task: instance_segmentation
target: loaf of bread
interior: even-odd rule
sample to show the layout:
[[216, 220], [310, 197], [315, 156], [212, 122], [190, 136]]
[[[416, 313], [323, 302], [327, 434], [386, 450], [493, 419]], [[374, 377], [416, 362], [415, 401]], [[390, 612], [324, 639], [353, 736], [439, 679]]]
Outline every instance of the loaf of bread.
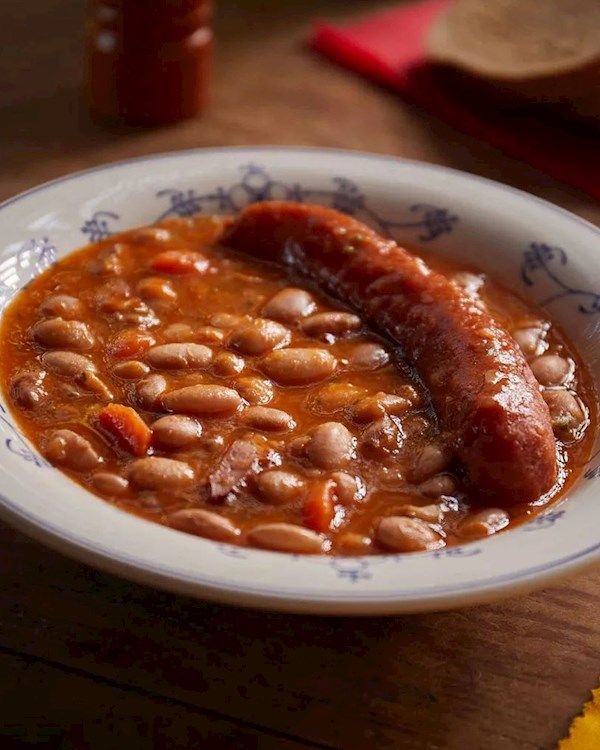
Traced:
[[433, 24], [428, 35], [427, 46], [431, 60], [452, 69], [463, 78], [469, 76], [477, 83], [478, 89], [507, 100], [532, 102], [557, 107], [563, 112], [600, 121], [600, 0], [457, 0]]

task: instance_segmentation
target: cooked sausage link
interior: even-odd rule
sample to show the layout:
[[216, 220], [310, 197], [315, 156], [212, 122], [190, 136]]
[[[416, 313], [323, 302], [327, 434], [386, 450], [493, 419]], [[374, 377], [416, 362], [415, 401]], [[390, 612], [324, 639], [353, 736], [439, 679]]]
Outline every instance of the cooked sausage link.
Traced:
[[167, 381], [162, 375], [154, 374], [148, 376], [137, 383], [135, 387], [135, 395], [137, 403], [143, 408], [152, 411], [159, 405], [159, 400], [161, 396], [167, 389]]
[[65, 319], [77, 319], [83, 314], [83, 306], [80, 300], [72, 296], [64, 294], [58, 294], [47, 298], [40, 306], [39, 310], [43, 316], [52, 318], [57, 317]]
[[375, 370], [387, 364], [389, 360], [389, 354], [380, 344], [368, 342], [357, 344], [353, 349], [348, 358], [348, 365], [351, 369], [362, 370]]
[[272, 523], [255, 526], [248, 534], [247, 538], [252, 544], [269, 550], [302, 554], [318, 554], [325, 551], [325, 540], [318, 534], [298, 526], [286, 523]]
[[41, 362], [46, 369], [52, 372], [65, 376], [73, 377], [82, 375], [85, 372], [93, 372], [96, 370], [94, 363], [84, 356], [70, 351], [50, 351], [44, 353], [41, 357]]
[[263, 314], [267, 317], [280, 322], [288, 324], [292, 324], [309, 315], [316, 307], [313, 297], [307, 291], [297, 288], [286, 288], [274, 295], [263, 308]]
[[153, 441], [158, 444], [170, 448], [181, 448], [189, 445], [199, 439], [202, 433], [202, 426], [198, 421], [192, 418], [180, 415], [167, 415], [157, 420], [151, 425], [153, 436]]
[[348, 312], [338, 311], [326, 312], [316, 313], [305, 319], [301, 325], [301, 329], [306, 335], [317, 338], [327, 340], [331, 337], [341, 337], [358, 330], [362, 324], [361, 319], [357, 316]]
[[146, 354], [146, 360], [152, 367], [166, 369], [204, 368], [210, 364], [213, 355], [212, 350], [202, 344], [188, 343], [171, 343], [151, 347]]
[[32, 410], [43, 404], [47, 398], [48, 394], [43, 384], [45, 373], [24, 372], [15, 376], [11, 382], [10, 387], [10, 393], [15, 403], [22, 408]]
[[300, 499], [305, 491], [305, 483], [303, 479], [288, 471], [273, 469], [274, 470], [265, 471], [260, 474], [256, 481], [258, 489], [263, 499], [268, 503], [272, 505], [287, 505]]
[[139, 380], [150, 372], [150, 368], [143, 362], [136, 360], [130, 360], [117, 364], [113, 369], [113, 373], [119, 377], [128, 380]]
[[230, 352], [220, 352], [215, 357], [213, 363], [213, 370], [217, 375], [226, 376], [224, 377], [231, 376], [238, 374], [244, 370], [246, 363], [244, 359]]
[[35, 341], [46, 349], [72, 349], [78, 351], [90, 350], [94, 345], [95, 341], [86, 323], [78, 320], [68, 320], [58, 317], [44, 320], [35, 324], [32, 329], [32, 335]]
[[356, 439], [344, 425], [338, 422], [327, 422], [317, 426], [310, 435], [310, 439], [305, 449], [307, 457], [314, 466], [326, 469], [337, 469], [345, 466], [354, 458], [356, 443]]
[[556, 386], [565, 384], [569, 379], [573, 371], [573, 363], [566, 359], [557, 355], [549, 354], [545, 354], [535, 359], [530, 363], [531, 369], [538, 382], [543, 386]]
[[223, 416], [235, 414], [242, 405], [242, 400], [239, 394], [234, 390], [221, 385], [199, 384], [178, 389], [167, 393], [162, 400], [164, 405], [167, 410], [179, 413], [185, 413], [202, 416]]
[[109, 472], [96, 472], [91, 479], [93, 485], [99, 492], [110, 495], [117, 496], [121, 496], [125, 494], [129, 487], [129, 483], [125, 477]]
[[274, 321], [262, 319], [257, 319], [251, 322], [234, 329], [229, 340], [229, 345], [244, 354], [251, 355], [261, 355], [286, 345], [290, 339], [290, 332], [282, 325]]
[[272, 432], [285, 432], [293, 430], [296, 424], [292, 417], [286, 412], [282, 410], [261, 406], [250, 406], [242, 414], [242, 422], [250, 427], [260, 430]]
[[241, 532], [239, 528], [228, 519], [216, 513], [201, 509], [189, 508], [176, 511], [169, 515], [168, 522], [171, 527], [183, 532], [222, 542], [235, 542], [239, 537]]
[[46, 441], [45, 454], [50, 462], [77, 471], [86, 472], [94, 468], [101, 462], [101, 458], [92, 445], [90, 441], [70, 429], [60, 429], [52, 432]]
[[458, 534], [462, 539], [469, 540], [473, 540], [485, 537], [491, 535], [504, 528], [510, 523], [510, 518], [506, 512], [501, 509], [491, 508], [479, 512], [473, 515], [467, 517], [467, 519], [461, 523], [458, 529]]
[[128, 467], [128, 475], [131, 482], [140, 488], [158, 490], [182, 489], [191, 485], [195, 478], [195, 474], [192, 468], [185, 462], [161, 457], [146, 457], [134, 460]]
[[268, 380], [253, 376], [246, 376], [238, 379], [235, 384], [236, 389], [243, 398], [251, 404], [264, 405], [270, 402], [273, 397], [273, 384]]
[[436, 550], [445, 545], [444, 539], [424, 521], [418, 518], [411, 518], [400, 516], [390, 516], [381, 519], [376, 529], [376, 540], [383, 548], [396, 552], [415, 552]]
[[[478, 494], [505, 504], [528, 502], [537, 499], [555, 485], [557, 474], [555, 443], [548, 412], [530, 368], [514, 340], [494, 320], [484, 306], [474, 304], [473, 297], [440, 273], [432, 271], [424, 262], [356, 220], [331, 209], [288, 202], [264, 202], [248, 206], [232, 224], [222, 239], [228, 246], [272, 261], [283, 260], [294, 269], [325, 285], [329, 291], [363, 313], [366, 320], [376, 323], [400, 345], [429, 387], [442, 430], [452, 436], [456, 452], [467, 472], [467, 482]], [[484, 377], [492, 371], [494, 378]]]
[[326, 350], [309, 348], [290, 348], [273, 352], [265, 357], [262, 362], [262, 366], [267, 375], [281, 385], [302, 385], [319, 382], [330, 376], [335, 370], [337, 363], [335, 358]]

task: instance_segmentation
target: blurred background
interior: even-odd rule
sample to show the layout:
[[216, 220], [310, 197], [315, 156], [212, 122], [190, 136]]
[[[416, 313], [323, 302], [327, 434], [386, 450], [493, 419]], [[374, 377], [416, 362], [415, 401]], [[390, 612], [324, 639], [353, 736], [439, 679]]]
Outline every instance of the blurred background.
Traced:
[[47, 179], [96, 164], [154, 152], [194, 147], [245, 144], [278, 144], [311, 145], [369, 150], [445, 164], [506, 182], [531, 191], [591, 218], [592, 214], [580, 193], [527, 166], [503, 155], [497, 148], [465, 135], [413, 105], [407, 104], [395, 93], [331, 63], [308, 47], [307, 40], [316, 19], [347, 23], [363, 15], [403, 5], [396, 0], [217, 0], [215, 16], [215, 65], [208, 110], [199, 118], [164, 127], [143, 129], [94, 121], [89, 115], [82, 98], [85, 3], [80, 0], [37, 0], [24, 7], [21, 0], [3, 0], [0, 11], [0, 198], [4, 198]]

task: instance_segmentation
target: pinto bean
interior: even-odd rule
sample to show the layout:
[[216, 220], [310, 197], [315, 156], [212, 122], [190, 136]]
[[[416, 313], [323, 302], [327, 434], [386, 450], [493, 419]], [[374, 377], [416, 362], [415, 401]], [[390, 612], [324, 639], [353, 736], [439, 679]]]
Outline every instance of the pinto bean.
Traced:
[[210, 344], [219, 344], [223, 342], [225, 335], [221, 329], [213, 326], [201, 326], [194, 331], [194, 340], [201, 343]]
[[300, 499], [304, 492], [305, 488], [305, 483], [303, 479], [288, 471], [275, 469], [262, 472], [256, 480], [258, 489], [263, 499], [268, 503], [272, 505], [287, 505]]
[[544, 391], [543, 396], [548, 406], [555, 436], [566, 442], [577, 439], [588, 422], [588, 411], [576, 394], [566, 389], [550, 389]]
[[309, 441], [305, 448], [306, 456], [314, 466], [326, 469], [338, 469], [348, 464], [354, 456], [356, 439], [344, 425], [338, 422], [328, 422], [319, 425], [311, 432]]
[[222, 416], [231, 415], [238, 411], [242, 403], [240, 395], [235, 390], [220, 385], [201, 384], [184, 387], [170, 392], [162, 398], [166, 409], [179, 413], [186, 413], [204, 416]]
[[94, 363], [84, 356], [73, 352], [56, 350], [43, 353], [41, 357], [41, 362], [46, 369], [60, 375], [72, 377], [79, 376], [86, 372], [93, 372], [96, 370]]
[[348, 365], [351, 369], [362, 370], [374, 370], [386, 365], [389, 361], [389, 354], [380, 344], [372, 342], [364, 342], [356, 345], [348, 357]]
[[545, 354], [533, 360], [530, 364], [531, 369], [538, 382], [543, 386], [557, 386], [566, 383], [570, 378], [573, 372], [573, 362], [557, 355], [549, 354]]
[[212, 350], [202, 344], [188, 343], [171, 343], [151, 347], [146, 354], [146, 360], [152, 367], [164, 369], [204, 368], [212, 361]]
[[269, 403], [273, 397], [273, 384], [268, 380], [259, 377], [251, 376], [239, 378], [236, 382], [235, 387], [243, 398], [251, 404], [263, 405]]
[[418, 518], [410, 518], [402, 516], [389, 516], [381, 519], [376, 529], [376, 540], [382, 547], [395, 552], [414, 552], [435, 550], [445, 545], [443, 538], [424, 521]]
[[537, 327], [527, 327], [518, 329], [513, 332], [513, 337], [522, 351], [524, 355], [528, 357], [541, 355], [546, 347], [545, 338], [545, 329]]
[[202, 426], [198, 421], [192, 418], [180, 415], [167, 415], [157, 420], [151, 425], [153, 436], [153, 441], [163, 446], [170, 448], [182, 448], [198, 440], [202, 433]]
[[143, 362], [136, 360], [130, 360], [117, 364], [113, 369], [113, 373], [119, 377], [128, 380], [137, 380], [145, 376], [150, 372], [150, 368]]
[[128, 474], [130, 481], [140, 488], [158, 490], [168, 490], [181, 489], [189, 486], [195, 479], [194, 471], [187, 463], [177, 460], [159, 457], [145, 457], [134, 460], [128, 467]]
[[112, 401], [114, 397], [107, 385], [93, 372], [89, 371], [85, 371], [76, 378], [76, 382], [84, 389], [96, 394], [105, 400]]
[[360, 534], [352, 532], [346, 532], [339, 537], [336, 551], [343, 555], [364, 555], [369, 553], [372, 548], [372, 541], [370, 537]]
[[250, 355], [261, 355], [288, 344], [290, 339], [290, 332], [282, 325], [274, 321], [262, 319], [258, 319], [234, 329], [229, 341], [229, 345], [241, 352]]
[[103, 312], [110, 313], [120, 312], [128, 308], [131, 302], [132, 291], [130, 287], [124, 279], [120, 278], [116, 278], [110, 280], [94, 291], [91, 301], [93, 307]]
[[275, 294], [266, 304], [263, 309], [263, 314], [267, 317], [280, 322], [288, 324], [292, 324], [309, 315], [316, 307], [313, 297], [306, 291], [302, 289], [290, 287], [282, 290]]
[[173, 528], [183, 532], [222, 542], [232, 542], [239, 538], [241, 532], [239, 528], [228, 519], [216, 513], [198, 508], [180, 509], [170, 514], [168, 518], [169, 525]]
[[437, 524], [441, 521], [442, 515], [442, 507], [438, 504], [432, 504], [424, 506], [418, 506], [410, 504], [406, 504], [399, 507], [394, 508], [394, 512], [399, 515], [413, 518], [417, 518], [431, 524]]
[[108, 472], [97, 472], [92, 476], [91, 480], [94, 487], [100, 492], [107, 495], [120, 496], [125, 494], [129, 487], [129, 483], [126, 478], [114, 473]]
[[351, 475], [345, 472], [334, 472], [331, 476], [335, 486], [334, 491], [338, 500], [342, 505], [349, 506], [355, 501], [363, 498], [366, 493], [366, 489], [364, 483], [359, 477]]
[[428, 497], [453, 496], [457, 489], [457, 482], [453, 477], [447, 474], [438, 474], [422, 482], [418, 488], [419, 493]]
[[119, 275], [123, 273], [124, 267], [122, 256], [126, 246], [122, 243], [113, 243], [102, 250], [92, 262], [89, 267], [90, 272], [100, 275], [106, 274], [115, 275]]
[[296, 424], [292, 417], [286, 412], [282, 410], [263, 406], [250, 406], [242, 413], [242, 422], [246, 425], [263, 431], [282, 432], [290, 431], [294, 429]]
[[136, 384], [135, 391], [136, 400], [141, 407], [148, 410], [154, 410], [158, 404], [160, 396], [166, 391], [167, 385], [166, 379], [162, 375], [154, 374], [141, 380]]
[[341, 409], [358, 401], [365, 392], [365, 389], [349, 383], [339, 382], [341, 383], [330, 383], [325, 385], [312, 397], [311, 402], [313, 409], [321, 413], [333, 413]]
[[344, 336], [359, 329], [363, 323], [358, 316], [347, 312], [339, 311], [326, 312], [316, 313], [305, 319], [301, 324], [301, 329], [306, 335], [325, 340], [332, 338]]
[[181, 342], [188, 341], [195, 337], [194, 335], [194, 331], [190, 325], [182, 323], [174, 323], [165, 327], [162, 331], [162, 337], [169, 342]]
[[411, 402], [401, 396], [379, 392], [374, 395], [362, 399], [354, 405], [353, 412], [354, 419], [359, 422], [371, 422], [382, 418], [387, 414], [395, 416], [400, 416], [407, 412], [411, 407]]
[[32, 372], [24, 372], [16, 375], [11, 382], [10, 387], [10, 393], [15, 403], [19, 406], [25, 409], [32, 410], [43, 404], [48, 395], [43, 383], [45, 376], [45, 372], [36, 373]]
[[327, 350], [310, 348], [290, 348], [273, 352], [264, 358], [262, 365], [266, 373], [278, 383], [282, 385], [303, 385], [323, 380], [333, 373], [337, 364], [336, 360]]
[[284, 523], [271, 523], [255, 526], [248, 534], [248, 539], [252, 544], [269, 550], [301, 554], [318, 554], [325, 551], [325, 540], [317, 533], [292, 524]]
[[102, 459], [93, 447], [90, 441], [70, 429], [60, 429], [52, 432], [47, 439], [45, 447], [45, 454], [50, 462], [76, 471], [85, 472], [94, 468], [100, 463]]
[[230, 352], [221, 352], [215, 356], [213, 363], [213, 369], [216, 374], [223, 376], [232, 376], [241, 373], [245, 367], [246, 363], [244, 359]]
[[80, 300], [72, 296], [64, 294], [57, 294], [46, 299], [40, 306], [39, 311], [43, 316], [52, 318], [59, 317], [66, 320], [71, 319], [76, 319], [80, 317], [83, 311], [83, 306]]
[[143, 299], [165, 301], [177, 299], [177, 295], [170, 282], [160, 277], [148, 277], [138, 282], [136, 289], [137, 292]]
[[44, 320], [37, 323], [32, 327], [31, 332], [35, 341], [42, 346], [49, 349], [71, 349], [79, 351], [88, 350], [94, 346], [94, 338], [85, 322], [77, 320], [68, 320], [58, 317]]
[[468, 517], [458, 528], [458, 534], [462, 539], [471, 540], [482, 538], [493, 534], [509, 525], [510, 521], [509, 515], [503, 509], [490, 508], [479, 512]]
[[217, 313], [212, 315], [209, 321], [211, 326], [223, 329], [232, 329], [245, 323], [249, 322], [250, 318], [247, 316], [243, 316], [226, 313]]
[[442, 448], [434, 444], [425, 445], [415, 456], [413, 467], [410, 473], [412, 481], [416, 481], [421, 482], [439, 472], [443, 471], [448, 465], [448, 456], [446, 451]]
[[362, 452], [368, 456], [377, 459], [382, 459], [396, 452], [402, 445], [404, 438], [404, 434], [398, 423], [386, 415], [385, 417], [374, 422], [364, 431], [360, 441], [360, 447]]

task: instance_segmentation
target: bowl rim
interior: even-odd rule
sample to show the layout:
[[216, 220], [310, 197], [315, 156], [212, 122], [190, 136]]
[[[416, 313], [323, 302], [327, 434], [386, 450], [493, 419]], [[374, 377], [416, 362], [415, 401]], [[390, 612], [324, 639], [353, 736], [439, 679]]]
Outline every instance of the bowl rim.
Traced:
[[[67, 529], [47, 524], [42, 527], [18, 503], [14, 503], [0, 492], [0, 514], [21, 530], [52, 547], [109, 572], [123, 575], [132, 580], [221, 602], [291, 611], [343, 614], [424, 611], [486, 601], [510, 594], [525, 591], [561, 576], [565, 576], [590, 565], [600, 558], [600, 542], [577, 552], [547, 563], [531, 566], [513, 573], [460, 584], [388, 594], [352, 591], [352, 595], [344, 596], [343, 592], [301, 595], [296, 592], [228, 584], [226, 589], [213, 578], [203, 579], [199, 574], [188, 578], [180, 572], [149, 564], [120, 550], [90, 543], [70, 535]], [[439, 174], [451, 174], [465, 180], [483, 183], [494, 189], [512, 193], [522, 200], [533, 201], [600, 236], [600, 227], [544, 199], [498, 181], [450, 167], [399, 157], [362, 151], [331, 148], [261, 145], [187, 149], [139, 156], [94, 166], [58, 177], [30, 188], [0, 203], [0, 211], [55, 185], [83, 178], [91, 174], [134, 164], [188, 156], [271, 153], [275, 152], [296, 155], [311, 153], [405, 165]], [[252, 554], [282, 557], [280, 553], [251, 549]], [[487, 546], [495, 540], [485, 540]], [[148, 522], [137, 518], [139, 524]]]

